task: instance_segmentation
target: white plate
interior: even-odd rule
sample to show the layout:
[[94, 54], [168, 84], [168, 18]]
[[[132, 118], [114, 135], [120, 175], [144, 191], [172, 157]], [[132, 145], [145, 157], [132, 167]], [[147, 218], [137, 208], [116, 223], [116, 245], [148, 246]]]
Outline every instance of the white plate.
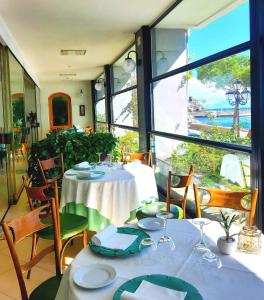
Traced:
[[138, 227], [139, 227], [145, 230], [150, 230], [154, 231], [156, 230], [160, 230], [164, 228], [164, 225], [162, 220], [158, 218], [142, 218], [138, 223]]
[[92, 264], [88, 266], [86, 266], [80, 267], [80, 268], [76, 270], [73, 276], [73, 281], [79, 286], [83, 288], [89, 289], [93, 289], [100, 288], [106, 286], [110, 284], [115, 280], [116, 276], [116, 272], [114, 268], [112, 266], [104, 264]]

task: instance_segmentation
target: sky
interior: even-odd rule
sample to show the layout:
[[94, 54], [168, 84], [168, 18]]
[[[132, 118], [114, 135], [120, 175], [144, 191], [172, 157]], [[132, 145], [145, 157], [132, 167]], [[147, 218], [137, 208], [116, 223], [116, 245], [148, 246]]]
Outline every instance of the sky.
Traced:
[[197, 60], [226, 49], [242, 43], [248, 41], [250, 38], [249, 13], [249, 5], [248, 1], [241, 5], [227, 14], [219, 18], [213, 22], [203, 28], [199, 29], [195, 29], [191, 30], [188, 43], [189, 54], [192, 58], [192, 61]]

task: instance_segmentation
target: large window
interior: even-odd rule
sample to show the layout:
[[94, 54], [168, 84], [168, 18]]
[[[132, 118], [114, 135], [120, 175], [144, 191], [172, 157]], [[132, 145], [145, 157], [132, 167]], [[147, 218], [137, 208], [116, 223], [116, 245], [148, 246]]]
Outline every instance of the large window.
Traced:
[[152, 68], [154, 77], [180, 67], [208, 56], [248, 41], [250, 39], [249, 26], [249, 5], [248, 1], [232, 10], [231, 4], [227, 5], [227, 1], [203, 1], [204, 7], [201, 7], [201, 2], [192, 0], [184, 0], [152, 30]]
[[139, 150], [139, 136], [138, 131], [135, 131], [121, 128], [114, 126], [112, 126], [112, 133], [118, 138], [120, 147], [122, 147], [124, 151], [129, 152], [138, 152]]
[[[155, 154], [157, 183], [165, 191], [166, 186], [168, 170], [172, 170], [178, 173], [187, 173], [191, 164], [194, 166], [195, 175], [193, 180], [199, 185], [231, 190], [250, 190], [251, 119], [250, 57], [249, 30], [249, 6], [247, 1], [242, 4], [229, 6], [223, 1], [203, 1], [206, 8], [200, 7], [199, 1], [184, 0], [152, 29], [152, 97], [154, 149]], [[189, 192], [189, 207], [194, 208], [193, 193]]]

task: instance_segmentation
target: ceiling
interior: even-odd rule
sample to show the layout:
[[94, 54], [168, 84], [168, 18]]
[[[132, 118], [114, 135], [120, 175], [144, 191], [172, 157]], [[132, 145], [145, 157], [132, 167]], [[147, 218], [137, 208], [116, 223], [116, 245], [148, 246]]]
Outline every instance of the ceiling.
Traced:
[[[39, 80], [56, 80], [68, 78], [58, 75], [64, 73], [72, 73], [77, 75], [69, 77], [74, 80], [88, 80], [93, 79], [102, 72], [103, 65], [110, 63], [133, 41], [134, 32], [138, 30], [141, 26], [150, 24], [175, 1], [171, 0], [82, 0], [48, 0], [44, 1], [28, 0], [0, 0], [0, 14], [21, 50], [25, 59]], [[86, 56], [60, 56], [60, 49], [87, 49]]]

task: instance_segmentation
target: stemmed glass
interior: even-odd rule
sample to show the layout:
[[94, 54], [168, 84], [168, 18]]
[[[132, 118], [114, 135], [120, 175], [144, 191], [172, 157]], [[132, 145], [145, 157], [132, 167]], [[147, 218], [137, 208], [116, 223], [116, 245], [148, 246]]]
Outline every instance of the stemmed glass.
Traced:
[[202, 251], [206, 251], [208, 248], [204, 239], [204, 229], [203, 231], [204, 226], [209, 224], [211, 221], [209, 219], [203, 218], [196, 218], [194, 219], [193, 220], [193, 224], [198, 225], [200, 228], [200, 241], [193, 247], [197, 250]]
[[161, 244], [166, 243], [171, 251], [173, 251], [175, 248], [175, 244], [172, 238], [167, 233], [167, 219], [173, 218], [173, 214], [169, 212], [161, 212], [157, 214], [156, 213], [156, 217], [161, 219], [163, 222], [164, 233], [163, 234], [158, 241], [157, 247], [158, 245], [158, 248]]
[[97, 153], [98, 157], [98, 165], [102, 164], [101, 163], [101, 157], [102, 153], [99, 152]]

